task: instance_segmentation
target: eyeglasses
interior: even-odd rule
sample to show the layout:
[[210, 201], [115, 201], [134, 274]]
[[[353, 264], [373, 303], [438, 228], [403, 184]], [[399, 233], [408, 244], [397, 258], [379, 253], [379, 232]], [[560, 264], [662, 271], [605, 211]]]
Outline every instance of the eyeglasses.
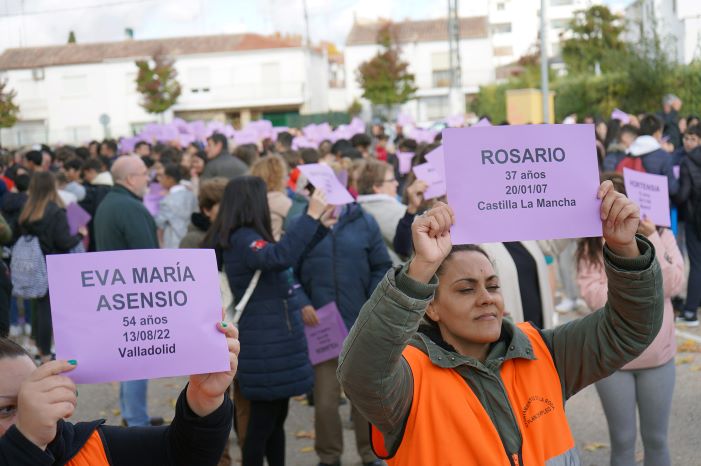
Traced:
[[391, 178], [393, 179], [384, 180], [383, 179], [382, 184], [387, 183], [392, 183], [397, 182], [396, 178]]

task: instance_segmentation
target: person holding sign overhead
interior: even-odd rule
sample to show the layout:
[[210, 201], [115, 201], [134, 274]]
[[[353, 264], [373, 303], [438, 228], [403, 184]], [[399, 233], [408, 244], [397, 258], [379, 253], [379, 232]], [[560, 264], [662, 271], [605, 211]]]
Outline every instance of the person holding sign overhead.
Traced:
[[476, 245], [452, 245], [450, 228], [456, 220], [451, 208], [441, 203], [416, 220], [413, 226], [415, 256], [407, 265], [390, 270], [363, 308], [344, 346], [337, 374], [346, 394], [371, 423], [374, 450], [391, 465], [509, 465], [580, 464], [564, 409], [564, 401], [586, 386], [609, 375], [639, 355], [657, 335], [663, 317], [662, 278], [651, 242], [636, 234], [640, 219], [638, 207], [606, 182], [597, 189], [605, 244], [603, 255], [609, 282], [609, 300], [602, 309], [584, 318], [553, 329], [539, 330], [527, 323], [515, 324], [505, 318], [500, 287], [513, 285], [500, 282], [486, 253]]
[[[237, 433], [243, 438], [242, 457], [243, 466], [262, 466], [265, 458], [270, 466], [281, 466], [285, 464], [285, 440], [284, 423], [287, 416], [290, 397], [306, 393], [311, 389], [313, 378], [300, 311], [308, 302], [295, 285], [291, 270], [309, 250], [324, 237], [335, 220], [331, 215], [333, 208], [327, 205], [323, 191], [319, 190], [311, 197], [307, 213], [288, 229], [280, 241], [276, 243], [272, 231], [266, 184], [260, 177], [244, 176], [232, 179], [225, 189], [219, 212], [203, 243], [205, 247], [214, 248], [222, 259], [233, 295], [240, 299], [252, 285], [253, 291], [238, 323], [241, 334], [241, 354], [237, 380], [244, 398], [250, 401], [250, 418], [245, 426], [237, 422]], [[256, 283], [256, 271], [261, 271]]]
[[186, 465], [215, 466], [225, 448], [232, 421], [232, 401], [225, 394], [236, 372], [239, 349], [238, 332], [230, 323], [222, 322], [217, 324], [217, 329], [226, 336], [231, 370], [227, 372], [191, 375], [175, 406], [174, 418], [170, 426], [129, 428], [104, 425], [104, 420], [75, 423], [65, 421], [74, 413], [78, 398], [76, 387], [68, 375], [81, 362], [55, 360], [37, 368], [24, 349], [9, 339], [0, 338], [0, 406], [0, 464], [16, 466], [59, 465], [83, 466]]

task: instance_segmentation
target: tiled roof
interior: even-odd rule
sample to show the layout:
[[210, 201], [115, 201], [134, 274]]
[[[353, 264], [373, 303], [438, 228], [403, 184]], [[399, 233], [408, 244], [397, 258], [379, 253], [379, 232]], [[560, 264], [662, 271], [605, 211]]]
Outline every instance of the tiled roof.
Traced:
[[119, 42], [102, 43], [69, 44], [58, 46], [15, 48], [7, 49], [0, 57], [0, 70], [23, 69], [79, 64], [96, 63], [112, 60], [139, 58], [150, 56], [160, 49], [169, 55], [176, 56], [234, 51], [242, 51], [264, 49], [293, 48], [301, 46], [300, 38], [292, 37], [267, 36], [245, 33], [247, 34], [237, 34], [185, 37], [149, 40], [127, 40]]
[[[406, 21], [393, 23], [400, 43], [442, 41], [448, 41], [448, 22], [447, 17], [433, 20]], [[378, 21], [376, 22], [355, 22], [346, 40], [346, 46], [376, 44], [378, 31], [386, 21]], [[460, 35], [462, 39], [488, 38], [488, 22], [487, 17], [466, 17], [460, 19]]]

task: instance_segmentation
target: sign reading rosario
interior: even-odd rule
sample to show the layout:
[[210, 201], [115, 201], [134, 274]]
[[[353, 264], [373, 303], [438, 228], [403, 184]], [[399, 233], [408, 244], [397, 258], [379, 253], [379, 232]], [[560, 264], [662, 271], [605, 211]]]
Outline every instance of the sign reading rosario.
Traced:
[[70, 375], [77, 383], [92, 383], [226, 371], [229, 366], [225, 337], [215, 329], [216, 321], [222, 319], [216, 262], [211, 250], [134, 250], [96, 253], [47, 256], [47, 264], [57, 358], [78, 359], [78, 367]]
[[449, 202], [456, 212], [458, 224], [451, 230], [454, 243], [473, 243], [596, 236], [601, 235], [601, 225], [598, 214], [599, 202], [596, 197], [599, 182], [593, 126], [589, 125], [529, 125], [525, 126], [495, 126], [444, 130], [445, 170]]

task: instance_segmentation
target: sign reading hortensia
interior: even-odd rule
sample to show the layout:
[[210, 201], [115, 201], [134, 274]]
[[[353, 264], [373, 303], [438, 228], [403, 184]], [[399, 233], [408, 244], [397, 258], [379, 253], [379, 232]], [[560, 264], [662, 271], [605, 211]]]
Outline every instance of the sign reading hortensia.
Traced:
[[455, 211], [456, 223], [451, 230], [453, 243], [457, 244], [601, 236], [600, 202], [596, 197], [599, 185], [599, 177], [593, 125], [526, 125], [522, 126], [492, 126], [452, 129], [444, 129], [443, 136], [448, 202]]
[[226, 337], [215, 328], [222, 315], [218, 274], [214, 251], [202, 249], [149, 249], [46, 256], [57, 359], [77, 359], [77, 369], [67, 374], [77, 383], [97, 383], [228, 371], [230, 366]]

